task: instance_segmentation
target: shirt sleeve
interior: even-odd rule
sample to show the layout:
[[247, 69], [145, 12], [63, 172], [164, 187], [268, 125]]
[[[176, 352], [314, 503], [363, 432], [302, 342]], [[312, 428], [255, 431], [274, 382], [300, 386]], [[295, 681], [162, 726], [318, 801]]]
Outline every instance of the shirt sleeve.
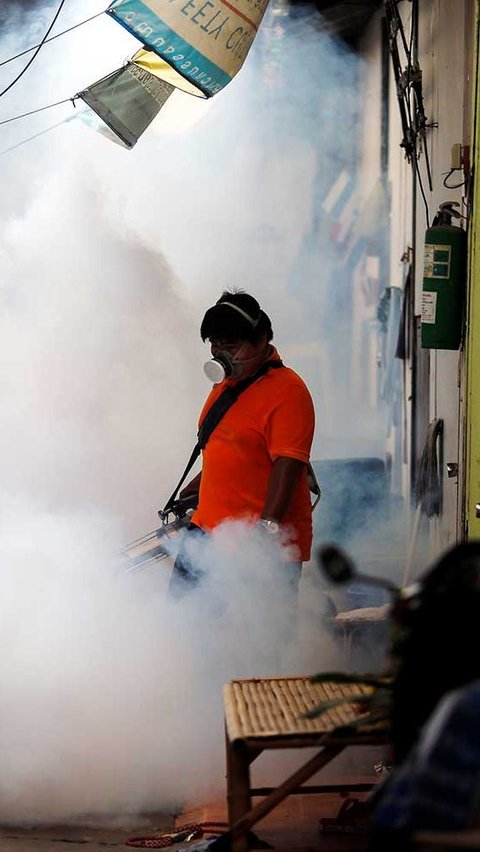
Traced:
[[299, 382], [282, 388], [278, 401], [272, 410], [267, 420], [265, 434], [268, 451], [273, 462], [280, 457], [285, 457], [299, 460], [307, 463], [310, 458], [310, 452], [313, 439], [315, 420], [313, 402], [307, 387]]

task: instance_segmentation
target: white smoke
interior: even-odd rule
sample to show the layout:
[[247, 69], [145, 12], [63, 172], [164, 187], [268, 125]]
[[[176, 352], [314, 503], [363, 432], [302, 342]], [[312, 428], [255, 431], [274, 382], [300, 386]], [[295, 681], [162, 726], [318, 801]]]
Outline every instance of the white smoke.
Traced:
[[[82, 186], [72, 177], [71, 164], [63, 164], [22, 217], [9, 222], [3, 230], [2, 255], [6, 261], [0, 325], [4, 354], [0, 368], [2, 392], [0, 469], [3, 485], [39, 495], [54, 505], [78, 505], [86, 501], [122, 515], [129, 536], [153, 519], [188, 450], [193, 435], [192, 408], [202, 397], [189, 363], [199, 358], [195, 319], [175, 288], [175, 281], [163, 258], [144, 247], [127, 232], [117, 235], [102, 208], [102, 192], [86, 175]], [[168, 448], [171, 440], [180, 451], [176, 459]]]
[[[194, 442], [196, 418], [207, 389], [201, 371], [203, 351], [198, 332], [202, 314], [226, 285], [243, 287], [257, 296], [272, 318], [281, 353], [283, 337], [291, 345], [291, 366], [305, 367], [317, 402], [320, 434], [337, 427], [333, 366], [319, 328], [327, 326], [325, 292], [333, 276], [328, 245], [311, 244], [318, 175], [335, 167], [336, 110], [342, 100], [342, 133], [347, 135], [356, 117], [348, 87], [356, 65], [320, 31], [272, 21], [238, 78], [210, 104], [176, 93], [132, 152], [125, 151], [73, 120], [22, 145], [22, 141], [75, 114], [71, 104], [1, 127], [0, 277], [0, 512], [0, 619], [3, 651], [0, 672], [0, 818], [12, 820], [44, 820], [81, 814], [169, 807], [222, 788], [223, 762], [221, 685], [233, 676], [320, 669], [331, 653], [326, 644], [284, 644], [285, 600], [275, 595], [280, 565], [246, 529], [226, 526], [205, 547], [202, 558], [211, 578], [204, 588], [174, 606], [165, 596], [164, 564], [141, 575], [124, 573], [112, 559], [123, 543], [155, 526], [156, 511], [170, 494]], [[105, 15], [44, 47], [26, 75], [0, 100], [0, 120], [70, 96], [123, 63], [139, 45]], [[27, 15], [18, 13], [0, 41], [2, 58], [38, 41], [54, 12], [53, 3]], [[64, 9], [56, 31], [105, 7], [93, 0]], [[1, 69], [3, 86], [23, 67], [20, 60]], [[282, 24], [282, 59], [269, 41]], [[324, 101], [317, 103], [320, 79]]]
[[206, 796], [221, 789], [223, 762], [221, 685], [233, 676], [267, 675], [292, 667], [298, 654], [283, 632], [291, 604], [282, 591], [278, 555], [243, 524], [224, 525], [196, 554], [200, 565], [209, 571], [208, 583], [176, 602], [166, 598], [161, 565], [150, 576], [130, 574], [110, 559], [119, 533], [114, 523], [100, 519], [97, 512], [49, 513], [19, 500], [3, 500], [1, 508], [5, 532], [1, 538], [2, 590], [0, 612], [2, 650], [0, 708], [0, 820], [44, 821], [88, 814], [117, 813], [178, 806], [188, 797]]

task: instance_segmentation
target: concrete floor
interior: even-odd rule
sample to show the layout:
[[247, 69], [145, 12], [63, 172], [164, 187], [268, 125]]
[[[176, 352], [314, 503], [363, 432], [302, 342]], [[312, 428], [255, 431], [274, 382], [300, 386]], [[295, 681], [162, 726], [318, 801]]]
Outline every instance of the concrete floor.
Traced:
[[[53, 825], [34, 828], [0, 827], [0, 852], [71, 852], [72, 848], [82, 846], [88, 852], [105, 852], [106, 848], [120, 847], [127, 850], [126, 839], [135, 836], [148, 836], [173, 830], [186, 823], [208, 821], [221, 822], [226, 821], [226, 808], [223, 801], [211, 803], [202, 807], [187, 808], [176, 818], [160, 814], [153, 814], [139, 818], [117, 820], [105, 825], [90, 823], [83, 825]], [[291, 796], [255, 828], [255, 834], [278, 849], [302, 852], [363, 852], [366, 845], [366, 836], [337, 834], [320, 835], [319, 830], [319, 819], [324, 816], [335, 816], [344, 800], [337, 794]], [[184, 852], [189, 846], [185, 844], [178, 844], [169, 848], [175, 852]]]
[[[177, 818], [160, 814], [109, 821], [104, 825], [92, 823], [69, 825], [54, 825], [32, 828], [0, 826], [0, 852], [71, 852], [72, 847], [84, 847], [89, 852], [102, 852], [108, 847], [132, 848], [125, 845], [128, 838], [149, 836], [174, 830], [187, 823], [198, 822], [226, 822], [227, 817], [225, 803], [220, 800], [201, 807], [186, 808]], [[363, 852], [366, 846], [366, 835], [338, 834], [320, 834], [319, 829], [320, 818], [336, 816], [344, 798], [337, 794], [292, 796], [255, 827], [255, 832], [260, 839], [268, 842], [277, 849], [299, 852]], [[169, 848], [175, 852], [185, 852], [190, 845], [182, 843]]]
[[161, 814], [151, 814], [141, 817], [134, 816], [102, 821], [88, 821], [84, 824], [62, 825], [53, 825], [31, 828], [25, 828], [10, 826], [0, 826], [0, 852], [67, 852], [73, 848], [82, 846], [89, 852], [104, 852], [107, 847], [120, 847], [126, 850], [125, 840], [133, 836], [141, 836], [170, 831], [174, 828], [174, 817]]
[[[254, 827], [254, 832], [260, 839], [269, 843], [276, 849], [287, 850], [297, 850], [297, 852], [361, 852], [366, 848], [367, 834], [360, 835], [344, 834], [320, 834], [319, 825], [321, 817], [336, 817], [345, 797], [335, 794], [322, 794], [320, 795], [294, 795], [283, 802], [270, 814]], [[222, 801], [202, 807], [184, 811], [177, 819], [177, 824], [206, 821], [222, 821], [227, 819], [226, 806]], [[355, 798], [363, 799], [365, 795], [359, 794]]]

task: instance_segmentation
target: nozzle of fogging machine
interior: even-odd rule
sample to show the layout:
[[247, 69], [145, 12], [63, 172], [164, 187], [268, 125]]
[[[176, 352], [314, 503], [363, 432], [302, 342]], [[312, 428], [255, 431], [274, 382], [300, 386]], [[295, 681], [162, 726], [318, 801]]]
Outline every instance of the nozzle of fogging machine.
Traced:
[[342, 549], [335, 545], [323, 545], [318, 548], [317, 555], [318, 564], [330, 581], [336, 584], [342, 584], [353, 580], [356, 573], [353, 563], [346, 553]]

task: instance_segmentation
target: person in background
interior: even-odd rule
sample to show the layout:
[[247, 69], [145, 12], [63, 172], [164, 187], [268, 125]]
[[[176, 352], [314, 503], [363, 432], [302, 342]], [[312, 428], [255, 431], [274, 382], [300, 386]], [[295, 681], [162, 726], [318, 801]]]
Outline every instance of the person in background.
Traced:
[[[201, 340], [210, 342], [211, 356], [203, 368], [213, 385], [200, 414], [199, 427], [224, 390], [249, 377], [257, 377], [226, 412], [212, 433], [203, 451], [201, 472], [179, 493], [182, 499], [198, 493], [198, 505], [192, 517], [190, 534], [208, 533], [224, 521], [231, 519], [255, 522], [265, 535], [275, 540], [282, 530], [282, 541], [297, 554], [295, 562], [286, 561], [284, 576], [293, 587], [298, 587], [302, 562], [309, 560], [312, 538], [311, 502], [307, 475], [315, 421], [313, 402], [307, 387], [298, 374], [282, 363], [279, 353], [272, 344], [273, 333], [270, 319], [253, 296], [241, 291], [223, 293], [215, 305], [208, 309], [201, 324]], [[196, 583], [199, 578], [194, 565], [180, 552], [175, 562], [170, 585], [171, 592], [177, 596]]]
[[[372, 797], [371, 837], [368, 852], [413, 852], [421, 845], [420, 832], [458, 832], [478, 826], [480, 821], [480, 657], [478, 651], [480, 639], [480, 541], [473, 540], [458, 544], [446, 551], [418, 583], [416, 591], [408, 598], [404, 594], [397, 605], [392, 656], [395, 668], [392, 686], [392, 738], [394, 765], [391, 773]], [[456, 843], [446, 843], [444, 838], [438, 848], [458, 848]], [[438, 847], [432, 840], [431, 849]]]

